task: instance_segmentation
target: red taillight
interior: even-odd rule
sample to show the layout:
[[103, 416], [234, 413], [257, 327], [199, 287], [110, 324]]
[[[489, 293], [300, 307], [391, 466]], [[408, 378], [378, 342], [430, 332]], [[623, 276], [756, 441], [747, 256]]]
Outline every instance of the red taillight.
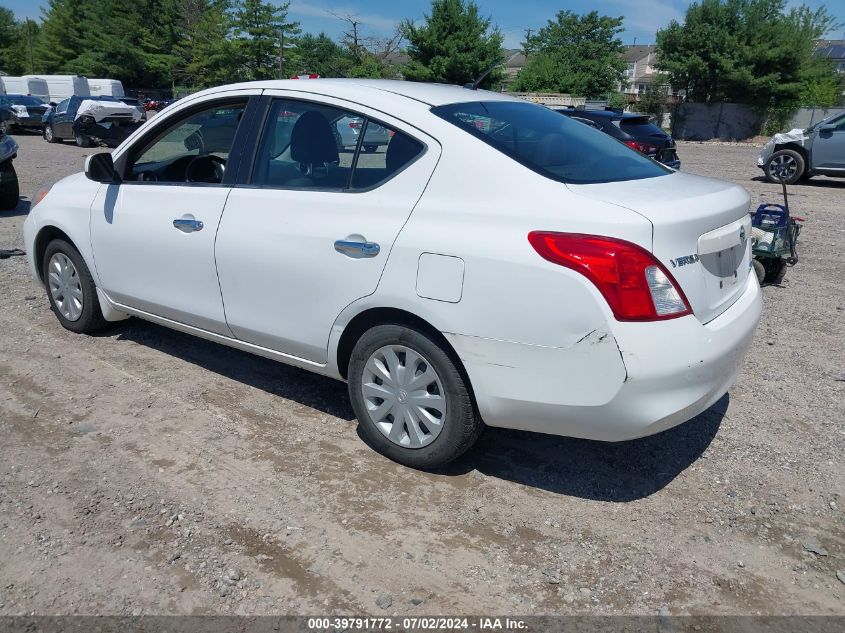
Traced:
[[618, 321], [652, 321], [681, 317], [692, 313], [689, 303], [674, 278], [653, 255], [638, 245], [619, 239], [593, 235], [535, 231], [528, 234], [528, 240], [537, 253], [548, 261], [571, 269], [585, 276], [595, 285], [607, 302]]
[[625, 145], [640, 152], [645, 154], [649, 154], [656, 153], [659, 148], [655, 145], [650, 144], [646, 143], [642, 143], [634, 140], [624, 141]]

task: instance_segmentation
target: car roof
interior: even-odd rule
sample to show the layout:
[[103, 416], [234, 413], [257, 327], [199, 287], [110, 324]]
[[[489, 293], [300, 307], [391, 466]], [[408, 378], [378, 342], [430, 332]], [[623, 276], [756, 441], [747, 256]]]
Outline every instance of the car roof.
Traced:
[[647, 118], [648, 115], [640, 113], [621, 112], [613, 110], [579, 110], [567, 107], [557, 109], [558, 111], [575, 116], [593, 116], [599, 118], [619, 119], [623, 120], [630, 119], [638, 119]]
[[253, 88], [272, 90], [293, 90], [353, 100], [368, 92], [373, 97], [387, 94], [400, 96], [432, 106], [466, 102], [499, 100], [504, 101], [522, 101], [496, 92], [481, 90], [473, 90], [454, 85], [394, 80], [317, 78], [318, 79], [273, 80], [250, 82], [217, 87], [203, 91], [192, 96], [204, 96], [224, 91]]

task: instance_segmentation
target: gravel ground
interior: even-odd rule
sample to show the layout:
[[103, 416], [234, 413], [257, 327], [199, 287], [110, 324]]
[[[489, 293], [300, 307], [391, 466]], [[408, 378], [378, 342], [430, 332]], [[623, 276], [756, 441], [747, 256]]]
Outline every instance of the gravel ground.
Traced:
[[[478, 446], [447, 472], [427, 475], [395, 465], [368, 449], [359, 438], [344, 385], [136, 320], [117, 324], [98, 336], [77, 336], [62, 329], [49, 310], [44, 290], [29, 278], [22, 257], [0, 261], [0, 614], [337, 614], [574, 613], [587, 614], [845, 614], [845, 459], [845, 356], [844, 352], [845, 182], [821, 178], [791, 189], [794, 212], [807, 218], [800, 261], [780, 287], [765, 287], [765, 313], [737, 386], [714, 408], [686, 424], [655, 437], [616, 445], [488, 429]], [[21, 226], [37, 184], [81, 169], [89, 150], [47, 144], [37, 136], [18, 136], [23, 199], [17, 211], [0, 215], [0, 248], [22, 247]], [[685, 170], [729, 179], [747, 187], [754, 201], [779, 201], [778, 187], [760, 181], [753, 146], [690, 143], [679, 146]]]

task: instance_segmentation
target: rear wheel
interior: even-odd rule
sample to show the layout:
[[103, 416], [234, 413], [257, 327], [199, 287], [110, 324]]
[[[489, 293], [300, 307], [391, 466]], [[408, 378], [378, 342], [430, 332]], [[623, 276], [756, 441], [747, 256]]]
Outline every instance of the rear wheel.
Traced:
[[777, 183], [783, 181], [789, 184], [793, 184], [802, 178], [805, 171], [805, 162], [803, 157], [799, 152], [789, 149], [775, 151], [765, 164], [765, 171], [767, 178], [770, 182]]
[[75, 141], [77, 146], [82, 148], [86, 148], [91, 146], [91, 141], [90, 137], [80, 133], [75, 133]]
[[6, 120], [2, 120], [0, 123], [0, 134], [10, 134], [12, 131], [12, 125], [10, 121]]
[[102, 315], [93, 279], [85, 262], [78, 250], [65, 240], [55, 239], [48, 244], [42, 260], [42, 271], [51, 308], [63, 327], [77, 333], [89, 333], [102, 328], [106, 323]]
[[765, 264], [765, 271], [764, 282], [768, 284], [780, 284], [783, 280], [786, 274], [787, 264], [786, 260], [782, 258], [769, 258]]
[[414, 468], [429, 469], [441, 467], [461, 455], [475, 443], [484, 426], [477, 414], [466, 381], [458, 367], [444, 348], [427, 335], [415, 329], [397, 324], [377, 326], [367, 331], [356, 344], [351, 355], [348, 374], [350, 398], [363, 433], [374, 448], [392, 460]]
[[365, 145], [364, 148], [365, 153], [374, 153], [378, 150], [378, 146], [374, 145]]
[[0, 210], [5, 211], [13, 210], [17, 207], [19, 200], [19, 184], [16, 172], [11, 162], [8, 162], [0, 166]]
[[47, 124], [44, 128], [44, 136], [45, 140], [49, 143], [60, 143], [61, 139], [55, 135], [54, 130], [51, 124]]

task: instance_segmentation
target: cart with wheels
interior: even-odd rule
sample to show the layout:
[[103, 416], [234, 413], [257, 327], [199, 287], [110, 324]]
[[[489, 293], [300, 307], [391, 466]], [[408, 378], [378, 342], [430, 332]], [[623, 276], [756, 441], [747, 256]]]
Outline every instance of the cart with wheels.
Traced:
[[757, 209], [752, 218], [752, 263], [760, 283], [778, 284], [783, 280], [787, 267], [794, 266], [798, 259], [796, 247], [803, 220], [791, 216], [786, 205], [764, 204]]

